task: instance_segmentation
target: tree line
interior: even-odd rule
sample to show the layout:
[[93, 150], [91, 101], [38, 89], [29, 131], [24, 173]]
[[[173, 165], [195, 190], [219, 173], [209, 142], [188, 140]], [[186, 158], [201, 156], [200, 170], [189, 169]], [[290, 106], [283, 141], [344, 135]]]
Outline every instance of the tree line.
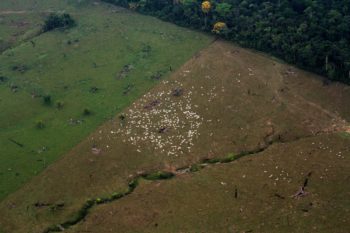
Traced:
[[236, 42], [242, 46], [266, 52], [283, 59], [289, 63], [325, 76], [332, 80], [350, 83], [350, 0], [220, 0], [203, 1], [199, 0], [102, 0], [107, 2], [132, 9], [144, 14], [155, 16], [161, 19], [175, 23], [179, 25], [215, 33], [224, 38]]

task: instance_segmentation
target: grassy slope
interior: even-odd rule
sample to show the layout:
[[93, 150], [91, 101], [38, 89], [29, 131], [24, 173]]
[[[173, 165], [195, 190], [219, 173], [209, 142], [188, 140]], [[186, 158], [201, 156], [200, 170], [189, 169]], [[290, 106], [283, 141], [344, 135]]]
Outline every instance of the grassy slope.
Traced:
[[[160, 71], [166, 76], [169, 72], [169, 67], [177, 68], [197, 51], [209, 43], [211, 38], [152, 18], [139, 15], [107, 5], [98, 6], [87, 4], [79, 5], [79, 11], [74, 6], [76, 1], [68, 1], [68, 5], [61, 1], [46, 3], [39, 2], [33, 10], [42, 11], [58, 9], [67, 9], [78, 22], [78, 26], [65, 32], [55, 31], [43, 34], [33, 39], [35, 48], [29, 41], [3, 53], [0, 57], [0, 74], [9, 78], [7, 82], [0, 84], [0, 200], [15, 190], [75, 145], [100, 124], [118, 112], [159, 81], [150, 79], [152, 75]], [[1, 9], [26, 10], [33, 5], [24, 0], [23, 4], [5, 6], [5, 1], [1, 1]], [[52, 106], [44, 106], [41, 98], [32, 98], [33, 93], [40, 95], [50, 94], [52, 98]], [[117, 80], [118, 73], [129, 63], [135, 68], [123, 79]], [[35, 123], [41, 119], [47, 127], [41, 130], [35, 129]], [[24, 66], [28, 69], [24, 72], [14, 71], [13, 66]], [[84, 107], [89, 109], [94, 113], [87, 117], [82, 116]], [[60, 111], [55, 107], [56, 101], [62, 101], [65, 105]], [[83, 121], [82, 124], [73, 125], [69, 124], [70, 119]], [[123, 91], [130, 85], [134, 88], [124, 96]], [[91, 86], [100, 89], [95, 93], [90, 92]], [[24, 145], [20, 147], [8, 139], [12, 139]], [[10, 86], [18, 86], [18, 92], [13, 92]]]
[[[350, 109], [346, 104], [350, 97], [350, 88], [339, 84], [323, 87], [319, 78], [252, 52], [219, 41], [198, 54], [173, 74], [169, 80], [163, 82], [122, 112], [127, 116], [124, 123], [117, 117], [108, 121], [60, 160], [0, 204], [0, 225], [9, 232], [40, 232], [48, 226], [66, 221], [71, 218], [88, 198], [103, 197], [126, 189], [128, 181], [137, 174], [144, 171], [171, 170], [209, 158], [222, 157], [231, 152], [236, 153], [264, 148], [272, 141], [291, 141], [320, 134], [332, 133], [345, 130], [350, 116]], [[184, 94], [177, 98], [170, 93], [177, 88], [182, 88]], [[54, 211], [49, 207], [62, 202], [66, 205], [62, 208]], [[39, 209], [33, 205], [38, 202], [50, 205]], [[91, 153], [93, 145], [102, 151], [98, 154]], [[163, 134], [157, 132], [164, 127], [169, 127]], [[152, 102], [157, 104], [152, 108], [146, 107]], [[336, 99], [336, 104], [329, 101], [330, 98]], [[300, 151], [290, 151], [292, 156]], [[165, 200], [171, 202], [171, 195]], [[226, 205], [222, 201], [217, 205]]]

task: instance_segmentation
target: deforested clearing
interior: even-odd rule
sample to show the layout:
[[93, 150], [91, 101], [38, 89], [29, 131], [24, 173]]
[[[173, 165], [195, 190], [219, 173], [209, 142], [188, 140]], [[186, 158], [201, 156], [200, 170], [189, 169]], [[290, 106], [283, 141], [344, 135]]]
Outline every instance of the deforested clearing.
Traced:
[[[235, 232], [334, 232], [345, 233], [350, 231], [349, 175], [350, 165], [350, 87], [345, 84], [327, 81], [324, 77], [302, 70], [266, 54], [245, 48], [211, 35], [176, 26], [133, 11], [139, 5], [130, 3], [131, 10], [96, 1], [68, 1], [37, 2], [36, 8], [10, 1], [0, 4], [0, 29], [4, 28], [4, 45], [0, 60], [0, 233], [101, 232]], [[24, 37], [23, 32], [38, 30], [51, 14], [50, 30]], [[11, 27], [16, 20], [23, 20], [22, 15], [31, 23], [20, 29]], [[71, 24], [59, 23], [67, 19]]]

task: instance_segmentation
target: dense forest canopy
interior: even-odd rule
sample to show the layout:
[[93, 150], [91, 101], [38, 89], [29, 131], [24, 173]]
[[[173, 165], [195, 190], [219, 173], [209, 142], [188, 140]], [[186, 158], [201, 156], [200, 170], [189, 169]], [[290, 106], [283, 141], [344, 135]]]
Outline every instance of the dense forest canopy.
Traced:
[[326, 76], [334, 80], [350, 83], [350, 0], [221, 0], [211, 1], [191, 0], [104, 0], [104, 1], [133, 9], [143, 13], [153, 15], [165, 20], [173, 22], [179, 25], [214, 32], [225, 38], [241, 45], [270, 53], [298, 66]]

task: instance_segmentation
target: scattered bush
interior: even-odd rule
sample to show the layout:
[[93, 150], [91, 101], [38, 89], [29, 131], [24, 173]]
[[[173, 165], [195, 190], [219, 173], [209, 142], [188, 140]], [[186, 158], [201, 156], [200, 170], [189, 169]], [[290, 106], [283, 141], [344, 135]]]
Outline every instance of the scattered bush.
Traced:
[[89, 92], [92, 93], [97, 93], [99, 90], [99, 88], [95, 86], [94, 86], [90, 88]]
[[58, 14], [52, 13], [54, 14], [50, 14], [45, 21], [43, 28], [44, 33], [45, 32], [53, 30], [59, 28], [68, 28], [72, 27], [76, 25], [75, 21], [70, 15], [66, 13], [62, 14]]
[[195, 164], [190, 167], [190, 172], [196, 172], [202, 169], [203, 168], [199, 165], [197, 164]]
[[0, 84], [4, 83], [8, 81], [8, 78], [4, 76], [0, 76]]
[[128, 185], [129, 187], [129, 191], [125, 194], [131, 193], [138, 185], [138, 179], [133, 179], [135, 180], [130, 181]]
[[122, 121], [124, 121], [126, 118], [124, 114], [120, 114], [118, 118]]
[[45, 125], [43, 121], [41, 120], [40, 120], [36, 122], [36, 127], [37, 129], [41, 129], [45, 128]]
[[57, 101], [56, 104], [57, 109], [62, 109], [64, 105], [64, 102], [60, 101]]
[[237, 159], [237, 156], [235, 154], [231, 153], [227, 155], [227, 157], [221, 160], [222, 163], [228, 163], [233, 161]]
[[43, 97], [43, 101], [45, 105], [51, 105], [52, 101], [51, 95], [46, 95], [44, 96]]
[[86, 107], [83, 111], [83, 115], [86, 116], [88, 116], [92, 114], [91, 110], [87, 108]]
[[222, 161], [218, 158], [210, 158], [212, 159], [207, 158], [209, 159], [204, 159], [203, 162], [204, 163], [212, 164], [219, 163]]
[[173, 173], [169, 172], [161, 171], [157, 171], [159, 172], [156, 172], [144, 175], [143, 178], [147, 180], [160, 180], [169, 179], [173, 177], [174, 175]]

